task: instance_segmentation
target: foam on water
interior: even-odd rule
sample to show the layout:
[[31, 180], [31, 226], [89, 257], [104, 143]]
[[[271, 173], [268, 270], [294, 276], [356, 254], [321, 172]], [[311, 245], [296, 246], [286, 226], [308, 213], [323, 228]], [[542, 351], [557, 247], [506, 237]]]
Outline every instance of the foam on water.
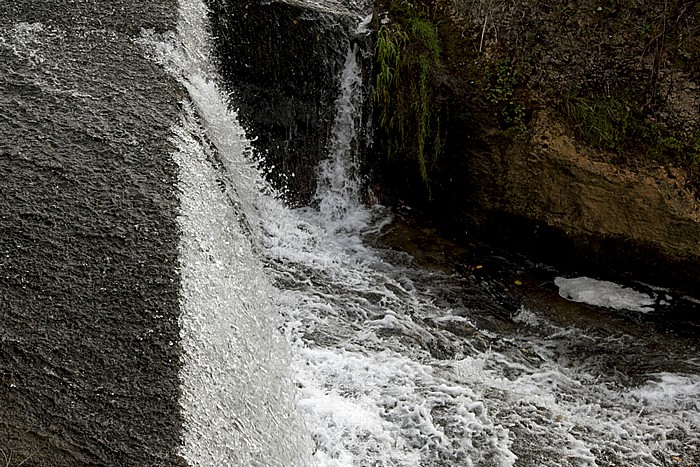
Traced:
[[[433, 298], [410, 280], [415, 274], [399, 265], [386, 263], [370, 248], [337, 240], [341, 237], [361, 238], [362, 232], [381, 222], [381, 217], [358, 223], [351, 222], [340, 229], [342, 210], [330, 216], [309, 209], [264, 216], [277, 222], [268, 224], [266, 260], [280, 292], [275, 298], [287, 317], [286, 334], [295, 347], [294, 363], [302, 393], [300, 405], [317, 446], [315, 465], [515, 465], [519, 456], [521, 465], [605, 465], [652, 466], [670, 459], [695, 459], [698, 453], [698, 416], [692, 404], [671, 398], [642, 408], [639, 392], [619, 384], [614, 377], [606, 377], [598, 361], [572, 360], [578, 346], [594, 347], [605, 353], [608, 348], [623, 349], [628, 343], [624, 336], [608, 338], [588, 335], [582, 329], [557, 327], [535, 311], [522, 308], [515, 319], [536, 331], [527, 338], [502, 336], [475, 326], [469, 316], [458, 316], [433, 304]], [[622, 305], [643, 311], [651, 297], [618, 288], [608, 289], [606, 305]], [[478, 340], [491, 342], [491, 349], [485, 352], [446, 329], [448, 323], [466, 326]], [[338, 194], [329, 182], [318, 191], [325, 201]], [[338, 168], [337, 157], [352, 161], [352, 154], [333, 152], [328, 163]], [[347, 172], [326, 170], [325, 175], [343, 177], [347, 184]], [[693, 385], [682, 388], [692, 401], [695, 396]], [[453, 359], [435, 358], [436, 348]], [[664, 382], [649, 381], [651, 390]], [[581, 281], [561, 283], [580, 286]]]
[[604, 307], [642, 312], [648, 312], [654, 309], [655, 298], [647, 294], [607, 281], [598, 280], [586, 277], [570, 278], [557, 277], [554, 282], [559, 288], [559, 292], [562, 297], [574, 301]]
[[[290, 210], [276, 200], [249, 159], [250, 147], [216, 82], [209, 57], [201, 3], [183, 0], [180, 37], [144, 39], [187, 88], [182, 124], [175, 128], [176, 159], [181, 169], [183, 310], [183, 410], [186, 422], [182, 454], [194, 465], [440, 466], [586, 465], [653, 466], [699, 459], [698, 376], [655, 372], [639, 387], [628, 387], [608, 375], [598, 361], [575, 360], [575, 345], [599, 349], [624, 344], [572, 327], [558, 327], [535, 309], [522, 308], [513, 320], [519, 327], [517, 336], [478, 326], [480, 310], [456, 310], [440, 305], [439, 295], [461, 286], [457, 278], [439, 276], [443, 289], [428, 289], [422, 280], [436, 277], [407, 264], [391, 263], [361, 240], [364, 234], [380, 229], [388, 219], [385, 209], [361, 207], [353, 171], [353, 137], [359, 77], [353, 51], [348, 53], [334, 136], [317, 195], [320, 209]], [[291, 380], [297, 381], [296, 405]], [[649, 305], [637, 296], [638, 307]], [[311, 453], [307, 430], [315, 446]]]
[[508, 433], [490, 417], [480, 397], [465, 386], [454, 384], [450, 375], [433, 365], [428, 345], [463, 347], [441, 333], [432, 334], [419, 320], [430, 317], [448, 320], [459, 318], [420, 300], [407, 277], [399, 279], [383, 273], [387, 265], [369, 248], [356, 244], [363, 232], [379, 228], [386, 220], [381, 209], [371, 210], [359, 205], [357, 181], [352, 181], [354, 127], [359, 89], [359, 72], [352, 49], [346, 60], [330, 157], [322, 166], [318, 193], [320, 210], [279, 211], [265, 216], [267, 233], [265, 250], [270, 273], [275, 277], [280, 292], [275, 298], [287, 317], [287, 335], [295, 350], [294, 366], [301, 391], [300, 408], [317, 445], [314, 461], [318, 465], [477, 465], [488, 461], [494, 466], [513, 465], [515, 457], [509, 450]]

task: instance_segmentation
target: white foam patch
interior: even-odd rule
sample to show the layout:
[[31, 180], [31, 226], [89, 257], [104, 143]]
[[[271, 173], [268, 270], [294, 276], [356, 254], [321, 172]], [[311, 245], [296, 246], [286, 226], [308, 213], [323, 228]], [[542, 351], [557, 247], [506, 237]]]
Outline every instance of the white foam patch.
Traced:
[[512, 317], [513, 321], [534, 327], [539, 327], [542, 323], [542, 319], [536, 314], [532, 311], [523, 306], [522, 305], [517, 314]]
[[570, 278], [557, 277], [554, 281], [559, 288], [560, 296], [572, 301], [603, 307], [641, 312], [649, 312], [654, 310], [655, 299], [649, 295], [612, 282], [598, 280], [586, 277]]
[[[641, 388], [630, 390], [599, 382], [598, 378], [558, 366], [550, 361], [544, 361], [541, 367], [514, 363], [512, 358], [495, 352], [480, 357], [486, 370], [479, 372], [473, 371], [474, 362], [467, 359], [454, 365], [466, 365], [468, 369], [460, 372], [473, 387], [486, 387], [501, 391], [507, 397], [490, 399], [493, 411], [504, 413], [503, 423], [513, 431], [512, 437], [522, 443], [519, 452], [535, 451], [559, 462], [537, 462], [537, 465], [600, 465], [659, 466], [658, 454], [668, 459], [695, 455], [700, 417], [698, 410], [698, 376], [663, 374]], [[522, 459], [523, 465], [535, 465], [535, 459]], [[679, 445], [678, 438], [690, 441], [687, 446]], [[512, 376], [502, 376], [502, 369], [508, 369]], [[676, 440], [669, 434], [678, 432]]]
[[630, 396], [638, 399], [654, 409], [667, 409], [681, 406], [695, 414], [695, 423], [700, 429], [700, 376], [696, 375], [682, 375], [667, 373], [661, 373], [656, 375], [652, 375], [655, 379], [647, 381], [645, 385], [630, 391]]
[[447, 462], [465, 466], [478, 465], [485, 459], [490, 459], [493, 466], [511, 466], [516, 459], [508, 449], [508, 431], [494, 424], [480, 396], [465, 386], [455, 385], [436, 373], [435, 369], [389, 351], [368, 355], [342, 349], [304, 348], [299, 351], [301, 360], [297, 362], [300, 379], [303, 383], [301, 407], [307, 417], [319, 449], [313, 458], [318, 466], [351, 465], [432, 465]]

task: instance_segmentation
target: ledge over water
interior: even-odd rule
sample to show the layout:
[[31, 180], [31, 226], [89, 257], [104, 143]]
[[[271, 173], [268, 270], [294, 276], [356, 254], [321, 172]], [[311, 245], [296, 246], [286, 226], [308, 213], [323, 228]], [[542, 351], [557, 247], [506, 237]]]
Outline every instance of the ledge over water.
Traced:
[[176, 167], [171, 159], [170, 128], [179, 116], [176, 84], [157, 65], [144, 58], [140, 46], [134, 42], [143, 27], [163, 31], [175, 29], [178, 7], [176, 0], [88, 2], [26, 1], [0, 3], [0, 110], [0, 295], [0, 451], [0, 462], [35, 466], [122, 465], [182, 465], [177, 450], [180, 443], [181, 419], [178, 403], [179, 335], [178, 327], [177, 216]]

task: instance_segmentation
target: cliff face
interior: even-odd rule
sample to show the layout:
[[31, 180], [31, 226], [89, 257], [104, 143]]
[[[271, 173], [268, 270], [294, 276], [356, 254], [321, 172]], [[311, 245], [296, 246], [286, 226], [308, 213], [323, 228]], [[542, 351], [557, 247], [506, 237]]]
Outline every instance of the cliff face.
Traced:
[[[666, 167], [629, 169], [598, 160], [589, 148], [579, 145], [555, 116], [539, 110], [531, 123], [532, 133], [530, 144], [524, 147], [512, 147], [493, 156], [479, 155], [472, 156], [468, 165], [470, 186], [477, 188], [465, 198], [469, 204], [459, 222], [459, 227], [487, 233], [489, 237], [534, 254], [547, 261], [585, 270], [591, 269], [590, 274], [628, 275], [632, 278], [691, 290], [696, 288], [700, 270], [700, 210], [693, 192], [684, 188], [682, 170]], [[458, 199], [452, 199], [454, 208], [459, 210]]]
[[232, 105], [239, 109], [239, 119], [254, 138], [254, 147], [264, 158], [264, 163], [275, 171], [270, 171], [271, 180], [276, 187], [286, 192], [291, 203], [307, 203], [315, 191], [315, 168], [325, 155], [335, 111], [333, 105], [338, 93], [338, 78], [359, 14], [336, 2], [317, 3], [293, 1], [259, 1], [209, 0], [208, 5], [222, 74], [232, 90]]
[[[700, 9], [696, 2], [609, 1], [519, 2], [464, 1], [434, 3], [428, 10], [439, 27], [445, 71], [433, 76], [433, 85], [439, 90], [446, 119], [446, 146], [430, 169], [430, 202], [408, 197], [408, 202], [427, 207], [435, 220], [458, 237], [464, 233], [487, 235], [489, 239], [583, 271], [590, 268], [598, 274], [622, 275], [695, 290], [700, 276], [700, 211], [696, 195], [700, 157], [699, 26]], [[416, 176], [404, 173], [386, 180], [391, 187], [416, 185]], [[396, 197], [407, 197], [400, 187], [393, 192]]]

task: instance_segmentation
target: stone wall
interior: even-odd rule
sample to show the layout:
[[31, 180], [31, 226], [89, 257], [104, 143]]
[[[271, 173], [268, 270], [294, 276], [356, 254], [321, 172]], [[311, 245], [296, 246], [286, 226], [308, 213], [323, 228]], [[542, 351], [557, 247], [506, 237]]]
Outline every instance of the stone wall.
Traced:
[[176, 28], [178, 7], [175, 0], [89, 2], [27, 1], [0, 2], [0, 166], [0, 464], [30, 466], [185, 465], [178, 452], [182, 425], [179, 402], [179, 296], [177, 168], [172, 160], [171, 127], [179, 121], [178, 97], [183, 91], [161, 67], [145, 57], [143, 48], [136, 42], [143, 27], [162, 33]]

